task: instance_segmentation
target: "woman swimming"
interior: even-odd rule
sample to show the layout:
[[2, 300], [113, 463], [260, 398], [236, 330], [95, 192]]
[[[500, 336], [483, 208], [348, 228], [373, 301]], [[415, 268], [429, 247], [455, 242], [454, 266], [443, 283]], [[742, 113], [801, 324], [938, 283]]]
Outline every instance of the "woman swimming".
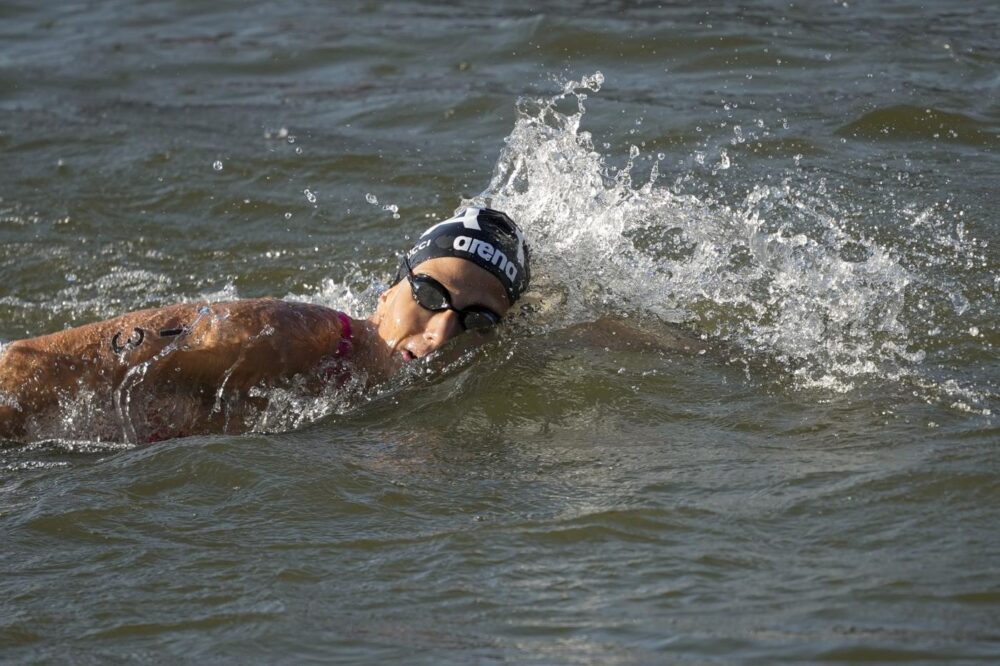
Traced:
[[401, 260], [394, 285], [380, 295], [374, 314], [360, 321], [327, 307], [267, 298], [215, 303], [179, 304], [125, 314], [119, 317], [5, 345], [0, 358], [0, 439], [33, 440], [68, 404], [85, 405], [107, 423], [96, 436], [146, 442], [197, 434], [240, 432], [267, 406], [272, 389], [291, 389], [311, 395], [342, 386], [354, 376], [363, 376], [368, 386], [385, 380], [406, 363], [424, 357], [465, 331], [493, 329], [529, 285], [529, 251], [522, 232], [505, 213], [485, 208], [469, 208], [425, 231]]

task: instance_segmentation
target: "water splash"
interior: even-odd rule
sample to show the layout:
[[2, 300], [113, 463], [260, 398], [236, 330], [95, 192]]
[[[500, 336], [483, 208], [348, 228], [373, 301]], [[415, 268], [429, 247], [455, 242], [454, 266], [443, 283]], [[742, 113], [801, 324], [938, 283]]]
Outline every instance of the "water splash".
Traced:
[[[926, 279], [903, 249], [876, 241], [848, 223], [848, 216], [820, 178], [803, 184], [791, 174], [779, 184], [757, 184], [736, 204], [688, 194], [659, 182], [660, 158], [654, 160], [647, 179], [638, 177], [639, 148], [631, 145], [625, 165], [616, 169], [596, 147], [592, 135], [581, 128], [587, 95], [599, 91], [604, 79], [600, 73], [564, 84], [556, 96], [518, 100], [517, 118], [486, 190], [462, 205], [489, 205], [506, 211], [524, 224], [534, 249], [537, 298], [552, 304], [542, 325], [560, 326], [605, 315], [643, 317], [688, 327], [736, 349], [745, 363], [776, 360], [797, 387], [849, 391], [869, 380], [912, 378], [926, 355], [912, 329], [922, 323], [910, 305], [917, 286], [941, 290], [941, 282]], [[730, 169], [733, 157], [723, 148], [711, 175]], [[739, 125], [731, 143], [737, 146], [748, 138]], [[705, 163], [705, 155], [694, 154], [694, 162]]]

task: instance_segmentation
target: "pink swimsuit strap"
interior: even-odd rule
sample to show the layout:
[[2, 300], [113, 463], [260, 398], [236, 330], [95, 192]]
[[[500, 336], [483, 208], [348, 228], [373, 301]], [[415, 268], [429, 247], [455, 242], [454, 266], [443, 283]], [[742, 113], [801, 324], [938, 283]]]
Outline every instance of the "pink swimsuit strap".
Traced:
[[339, 312], [337, 314], [341, 324], [341, 333], [336, 354], [338, 358], [345, 356], [349, 351], [351, 347], [352, 333], [351, 320], [345, 313]]

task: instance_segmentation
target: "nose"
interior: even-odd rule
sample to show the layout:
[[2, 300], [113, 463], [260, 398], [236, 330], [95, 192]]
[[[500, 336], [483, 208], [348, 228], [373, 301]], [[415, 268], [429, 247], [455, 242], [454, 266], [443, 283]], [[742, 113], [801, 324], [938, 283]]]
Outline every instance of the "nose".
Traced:
[[452, 338], [458, 335], [461, 331], [461, 327], [457, 313], [452, 310], [445, 310], [434, 314], [427, 322], [422, 336], [424, 340], [428, 345], [428, 352], [435, 350]]

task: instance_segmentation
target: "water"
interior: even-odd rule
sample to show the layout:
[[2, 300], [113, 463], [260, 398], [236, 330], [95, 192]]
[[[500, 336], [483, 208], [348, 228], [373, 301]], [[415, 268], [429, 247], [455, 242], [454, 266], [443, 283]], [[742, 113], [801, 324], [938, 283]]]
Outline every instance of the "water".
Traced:
[[93, 436], [94, 406], [79, 400], [37, 442], [0, 448], [0, 522], [5, 546], [0, 591], [0, 656], [8, 662], [139, 660], [591, 663], [879, 661], [995, 661], [1000, 655], [997, 507], [998, 313], [998, 11], [992, 3], [755, 3], [751, 8], [568, 4], [540, 15], [532, 5], [260, 5], [172, 3], [0, 4], [0, 341], [175, 301], [273, 295], [327, 304], [359, 315], [369, 310], [409, 238], [466, 202], [488, 203], [510, 212], [529, 232], [535, 251], [535, 288], [501, 336], [473, 351], [459, 345], [381, 390], [352, 401], [281, 394], [250, 436], [189, 438], [140, 447]]

